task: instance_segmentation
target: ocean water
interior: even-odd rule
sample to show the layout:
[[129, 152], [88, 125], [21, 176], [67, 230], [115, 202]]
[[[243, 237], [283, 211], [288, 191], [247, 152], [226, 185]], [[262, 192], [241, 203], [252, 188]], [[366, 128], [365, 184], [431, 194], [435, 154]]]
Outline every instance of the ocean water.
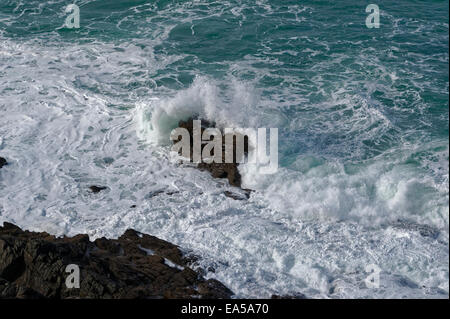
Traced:
[[[186, 252], [202, 256], [199, 266], [210, 269], [206, 277], [219, 279], [241, 297], [267, 298], [272, 294], [304, 294], [312, 298], [448, 298], [449, 290], [449, 5], [447, 1], [380, 1], [380, 28], [366, 28], [366, 2], [349, 1], [232, 0], [200, 1], [0, 0], [0, 155], [11, 163], [0, 170], [0, 222], [9, 221], [29, 230], [46, 231], [55, 235], [88, 233], [91, 238], [119, 236], [129, 227], [181, 245]], [[188, 165], [170, 163], [168, 136], [179, 120], [195, 114], [226, 127], [279, 128], [279, 169], [275, 175], [259, 175], [253, 166], [241, 166], [244, 186], [255, 190], [248, 201], [237, 201], [222, 195], [232, 187]], [[65, 28], [65, 7], [73, 2], [80, 7], [80, 29]], [[364, 282], [372, 269], [379, 269], [379, 286], [374, 288]], [[105, 185], [109, 189], [96, 195], [89, 192], [89, 185]]]

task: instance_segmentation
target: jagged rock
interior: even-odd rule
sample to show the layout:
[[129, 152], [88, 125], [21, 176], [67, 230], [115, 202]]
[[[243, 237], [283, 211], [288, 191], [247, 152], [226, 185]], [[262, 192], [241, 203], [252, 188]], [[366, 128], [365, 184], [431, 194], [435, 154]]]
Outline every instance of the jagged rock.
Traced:
[[2, 157], [0, 157], [0, 169], [4, 166], [8, 165], [8, 162]]
[[103, 186], [98, 186], [92, 185], [94, 186], [90, 186], [89, 189], [94, 193], [98, 193], [103, 190], [105, 190], [108, 188]]
[[[118, 239], [99, 238], [92, 243], [87, 235], [57, 238], [48, 234], [25, 231], [14, 225], [6, 222], [0, 229], [0, 298], [229, 298], [234, 294], [217, 280], [206, 280], [197, 272], [188, 267], [188, 263], [177, 246], [158, 238], [129, 229]], [[65, 271], [68, 264], [78, 265], [80, 270], [80, 288], [67, 288], [65, 282], [68, 275]]]
[[[218, 178], [227, 178], [230, 184], [237, 187], [241, 187], [241, 176], [239, 172], [238, 167], [239, 163], [236, 159], [236, 138], [233, 139], [233, 163], [225, 163], [225, 136], [222, 132], [222, 163], [212, 163], [208, 164], [203, 162], [198, 164], [198, 168], [202, 170], [206, 170], [210, 172], [213, 177]], [[190, 135], [190, 139], [191, 147], [193, 144], [193, 118], [191, 118], [186, 121], [179, 121], [179, 127], [187, 129]], [[205, 129], [215, 127], [215, 124], [201, 119], [202, 124], [201, 129], [201, 134], [202, 136]], [[244, 153], [247, 154], [248, 152], [248, 139], [246, 135], [244, 138]], [[191, 152], [190, 156], [191, 162], [193, 157], [193, 146], [191, 148]], [[179, 139], [174, 141], [174, 143], [180, 141], [180, 137]], [[203, 151], [204, 144], [201, 149]]]
[[230, 198], [237, 200], [245, 200], [250, 198], [251, 190], [245, 189], [243, 189], [243, 193], [237, 193], [228, 191], [224, 191], [224, 195]]

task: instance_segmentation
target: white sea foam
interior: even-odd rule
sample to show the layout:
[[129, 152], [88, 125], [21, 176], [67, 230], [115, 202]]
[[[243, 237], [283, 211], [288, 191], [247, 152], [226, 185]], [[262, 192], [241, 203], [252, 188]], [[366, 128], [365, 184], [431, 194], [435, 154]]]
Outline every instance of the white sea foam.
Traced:
[[[213, 80], [202, 77], [197, 77], [191, 87], [185, 90], [178, 92], [175, 96], [155, 99], [137, 105], [136, 116], [138, 128], [138, 135], [151, 143], [158, 145], [167, 145], [170, 141], [170, 132], [177, 127], [180, 120], [186, 120], [191, 117], [197, 117], [216, 124], [218, 128], [250, 127], [256, 124], [255, 112], [251, 111], [256, 105], [257, 98], [245, 84], [235, 81], [233, 81], [227, 95], [223, 101], [220, 96], [220, 92], [218, 87]], [[245, 124], [250, 126], [241, 126]]]
[[[336, 296], [343, 297], [396, 297], [408, 286], [410, 296], [444, 296], [448, 291], [448, 282], [446, 268], [432, 270], [435, 276], [424, 275], [429, 269], [424, 263], [421, 271], [416, 270], [399, 275], [395, 269], [411, 265], [411, 261], [387, 251], [391, 249], [401, 252], [398, 245], [404, 245], [405, 238], [411, 250], [402, 250], [403, 256], [413, 256], [418, 263], [424, 262], [415, 250], [430, 249], [439, 255], [445, 252], [440, 250], [448, 244], [448, 194], [435, 191], [434, 181], [406, 164], [402, 165], [404, 153], [400, 157], [388, 154], [363, 165], [343, 165], [338, 161], [301, 154], [289, 168], [281, 168], [277, 174], [269, 176], [260, 175], [255, 166], [247, 165], [241, 166], [244, 186], [257, 190], [246, 205], [230, 208], [216, 201], [214, 208], [209, 208], [211, 215], [194, 214], [189, 216], [179, 210], [183, 218], [178, 220], [180, 232], [175, 236], [182, 242], [189, 242], [198, 235], [185, 231], [194, 227], [207, 244], [203, 247], [196, 244], [187, 248], [203, 251], [205, 268], [210, 261], [220, 269], [238, 267], [240, 260], [246, 259], [251, 273], [235, 270], [228, 272], [219, 272], [216, 276], [244, 295], [258, 297], [254, 292], [261, 282], [275, 282], [267, 286], [267, 294], [276, 292], [293, 293], [295, 289], [316, 297]], [[141, 135], [146, 139], [155, 142], [155, 136], [167, 138], [169, 130], [181, 119], [197, 114], [208, 119], [230, 124], [244, 114], [245, 110], [234, 109], [233, 117], [219, 111], [224, 105], [222, 98], [231, 92], [222, 92], [207, 81], [197, 80], [189, 89], [177, 93], [174, 98], [165, 98], [144, 107], [138, 106], [138, 112], [148, 111], [146, 119], [138, 114], [139, 132], [152, 124], [158, 133]], [[356, 110], [353, 125], [370, 127], [377, 123], [377, 131], [367, 132], [369, 138], [390, 127], [390, 121], [377, 111], [362, 103], [363, 107]], [[411, 233], [411, 229], [383, 231], [386, 226], [400, 219], [414, 220], [418, 223], [430, 224], [440, 230], [440, 241], [426, 240], [417, 233]], [[372, 263], [382, 266], [382, 286], [390, 292], [385, 294], [361, 288], [365, 278], [364, 267]], [[155, 114], [160, 119], [162, 114], [171, 118], [171, 122], [153, 121]], [[332, 102], [338, 104], [354, 105], [354, 101], [350, 99]], [[242, 278], [242, 285], [232, 281], [236, 277]], [[266, 120], [261, 115], [254, 118], [261, 123]], [[223, 255], [218, 252], [224, 247], [229, 247]], [[346, 258], [355, 258], [351, 263], [344, 262]], [[428, 287], [425, 293], [418, 283]], [[212, 229], [204, 228], [203, 223], [210, 225]], [[331, 243], [338, 243], [341, 250]], [[238, 217], [246, 215], [243, 221]], [[268, 102], [256, 99], [263, 104]], [[346, 270], [343, 276], [342, 267]]]
[[[445, 204], [445, 193], [437, 193], [432, 191], [436, 186], [431, 178], [424, 176], [417, 178], [418, 171], [410, 169], [409, 164], [401, 165], [405, 152], [401, 152], [401, 158], [391, 156], [381, 157], [362, 166], [349, 164], [344, 165], [334, 160], [326, 160], [301, 154], [289, 168], [282, 168], [277, 174], [268, 176], [259, 174], [257, 165], [243, 165], [240, 169], [243, 179], [243, 186], [261, 191], [267, 200], [267, 205], [283, 214], [295, 216], [300, 219], [315, 219], [356, 220], [367, 225], [379, 224], [403, 218], [411, 218], [419, 222], [430, 222], [441, 228], [448, 226], [448, 208]], [[185, 120], [194, 115], [212, 122], [216, 121], [220, 127], [231, 126], [242, 121], [250, 108], [258, 108], [254, 101], [260, 101], [250, 93], [246, 94], [252, 98], [243, 99], [237, 98], [234, 103], [227, 104], [223, 101], [228, 97], [241, 92], [244, 88], [234, 86], [224, 93], [204, 77], [196, 80], [190, 88], [179, 92], [175, 96], [154, 100], [137, 106], [136, 116], [139, 136], [152, 143], [161, 145], [168, 144], [170, 131], [177, 126], [178, 120]], [[389, 120], [376, 109], [368, 107], [364, 100], [355, 111], [350, 123], [337, 123], [351, 134], [353, 130], [360, 132], [362, 127], [376, 127], [371, 131], [366, 131], [367, 137], [357, 136], [369, 139], [391, 127]], [[342, 100], [334, 96], [330, 108], [336, 105], [353, 105], [359, 102], [349, 98]], [[249, 116], [258, 127], [257, 122], [264, 122], [263, 116]], [[326, 126], [325, 130], [332, 130]]]

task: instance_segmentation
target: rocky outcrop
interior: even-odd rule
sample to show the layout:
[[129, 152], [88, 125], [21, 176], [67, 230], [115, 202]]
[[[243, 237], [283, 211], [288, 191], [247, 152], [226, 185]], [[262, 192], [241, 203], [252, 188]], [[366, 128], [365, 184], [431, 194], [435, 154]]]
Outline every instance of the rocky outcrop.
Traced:
[[7, 160], [2, 157], [0, 157], [0, 169], [4, 166], [8, 165]]
[[235, 200], [245, 200], [249, 198], [250, 196], [251, 191], [249, 190], [244, 190], [243, 193], [239, 193], [228, 191], [224, 191], [224, 195], [227, 197], [231, 198]]
[[[234, 294], [221, 283], [212, 279], [206, 280], [200, 274], [189, 267], [189, 260], [185, 258], [177, 246], [152, 236], [140, 233], [134, 230], [128, 230], [118, 239], [99, 238], [92, 243], [87, 235], [57, 238], [49, 234], [24, 231], [12, 224], [4, 222], [4, 227], [0, 227], [0, 298], [229, 298]], [[66, 280], [70, 273], [66, 273], [66, 267], [71, 264], [78, 265], [80, 272], [79, 288], [67, 288]]]
[[[222, 132], [222, 163], [212, 163], [208, 164], [203, 162], [198, 164], [198, 169], [209, 171], [213, 177], [218, 178], [225, 178], [229, 180], [230, 185], [235, 186], [241, 188], [241, 182], [242, 184], [241, 176], [238, 169], [239, 164], [236, 158], [236, 138], [233, 139], [233, 163], [225, 163], [225, 136]], [[190, 136], [190, 145], [193, 145], [193, 118], [191, 118], [186, 121], [179, 121], [179, 128], [185, 128], [189, 132]], [[204, 130], [208, 128], [214, 128], [215, 124], [201, 119], [202, 126], [201, 127], [201, 135], [203, 135]], [[248, 154], [248, 138], [244, 135], [244, 154]], [[193, 157], [193, 147], [191, 147], [190, 152], [190, 156], [191, 162]], [[244, 190], [250, 195], [251, 190]], [[202, 153], [204, 145], [202, 143], [201, 149]], [[180, 139], [173, 141], [176, 143], [181, 140]]]
[[97, 193], [98, 193], [102, 191], [102, 190], [106, 190], [108, 188], [103, 186], [97, 186], [93, 185], [88, 188], [92, 191], [90, 192]]

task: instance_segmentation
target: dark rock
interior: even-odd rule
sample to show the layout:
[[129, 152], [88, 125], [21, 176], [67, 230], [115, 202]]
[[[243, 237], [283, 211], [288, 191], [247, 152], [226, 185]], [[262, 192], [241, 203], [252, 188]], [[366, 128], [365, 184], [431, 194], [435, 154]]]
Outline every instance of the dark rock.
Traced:
[[[213, 177], [218, 178], [227, 178], [230, 184], [237, 187], [241, 187], [241, 176], [238, 169], [239, 161], [241, 159], [237, 159], [236, 142], [236, 137], [234, 137], [233, 142], [233, 163], [225, 163], [225, 136], [222, 132], [222, 163], [199, 163], [198, 166], [199, 169], [209, 171]], [[191, 162], [193, 157], [193, 118], [191, 118], [186, 121], [179, 121], [179, 128], [185, 128], [189, 132], [190, 136], [191, 153], [190, 156]], [[202, 121], [201, 134], [202, 136], [205, 129], [215, 127], [215, 124], [204, 120], [200, 120]], [[248, 140], [247, 136], [244, 136], [244, 154], [248, 154]], [[180, 141], [181, 137], [179, 139], [174, 141], [174, 143]], [[202, 152], [204, 146], [202, 143]]]
[[418, 232], [421, 236], [425, 237], [429, 237], [435, 239], [439, 236], [440, 232], [438, 229], [432, 226], [424, 224], [419, 224], [412, 221], [400, 219], [399, 219], [391, 225], [394, 226], [392, 227], [399, 229], [405, 229], [405, 230]]
[[94, 193], [98, 193], [103, 190], [105, 190], [108, 188], [103, 186], [98, 186], [92, 185], [94, 186], [90, 186], [89, 189]]
[[233, 199], [238, 200], [245, 200], [250, 198], [251, 190], [245, 189], [243, 189], [243, 193], [237, 193], [228, 191], [224, 191], [224, 195]]
[[103, 157], [103, 162], [108, 165], [112, 164], [114, 161], [114, 159], [110, 157], [105, 157], [104, 159]]
[[8, 162], [2, 157], [0, 157], [0, 169], [4, 166], [8, 165]]
[[148, 199], [150, 199], [157, 196], [164, 194], [170, 196], [171, 196], [178, 193], [178, 191], [171, 191], [159, 190], [155, 190], [150, 192], [143, 198]]
[[[177, 246], [158, 238], [129, 229], [118, 239], [99, 238], [92, 243], [87, 235], [57, 238], [48, 234], [24, 231], [14, 225], [5, 222], [3, 227], [0, 227], [0, 298], [154, 298], [229, 298], [234, 294], [218, 281], [205, 279], [197, 272], [188, 267], [188, 262]], [[65, 271], [68, 264], [77, 264], [80, 270], [80, 288], [67, 288], [65, 282], [68, 275]]]
[[207, 298], [211, 299], [212, 298], [218, 298], [225, 299], [229, 298], [226, 293], [227, 288], [221, 283], [219, 281], [212, 279], [210, 279], [204, 282], [203, 282], [198, 285], [198, 289], [199, 293], [200, 293]]

